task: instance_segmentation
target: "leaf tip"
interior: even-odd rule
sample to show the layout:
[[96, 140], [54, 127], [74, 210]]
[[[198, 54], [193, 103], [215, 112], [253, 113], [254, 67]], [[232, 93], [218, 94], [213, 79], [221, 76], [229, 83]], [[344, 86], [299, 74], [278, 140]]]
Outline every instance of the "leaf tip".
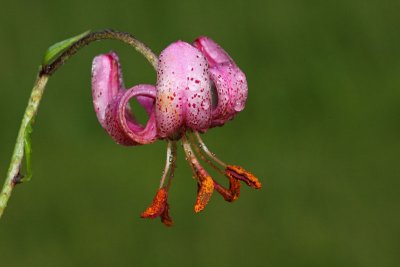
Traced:
[[92, 30], [88, 30], [80, 34], [64, 40], [56, 43], [50, 46], [45, 53], [45, 54], [42, 61], [42, 66], [46, 66], [48, 64], [59, 54], [76, 42], [88, 35], [91, 31]]

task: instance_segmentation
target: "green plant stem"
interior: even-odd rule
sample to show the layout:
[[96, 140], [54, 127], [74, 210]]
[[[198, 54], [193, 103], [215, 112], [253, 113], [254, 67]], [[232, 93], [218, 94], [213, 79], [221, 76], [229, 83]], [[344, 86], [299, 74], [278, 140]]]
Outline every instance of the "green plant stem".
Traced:
[[0, 218], [3, 213], [15, 185], [21, 182], [20, 167], [22, 163], [24, 155], [24, 147], [25, 133], [28, 126], [33, 119], [36, 113], [45, 88], [45, 86], [48, 80], [49, 76], [46, 75], [38, 76], [38, 77], [35, 83], [26, 109], [22, 120], [17, 139], [9, 168], [7, 174], [6, 180], [0, 194]]
[[158, 58], [148, 47], [131, 35], [127, 33], [110, 30], [101, 31], [90, 33], [80, 39], [74, 43], [65, 50], [50, 63], [45, 65], [42, 65], [32, 90], [30, 98], [21, 123], [10, 164], [3, 187], [0, 194], [0, 219], [3, 214], [13, 190], [16, 185], [22, 182], [23, 177], [20, 173], [22, 162], [24, 158], [24, 146], [27, 132], [34, 122], [45, 88], [47, 82], [50, 76], [72, 56], [77, 53], [80, 49], [95, 41], [109, 39], [119, 40], [132, 46], [148, 60], [156, 70], [157, 66]]
[[133, 47], [147, 59], [152, 65], [157, 70], [158, 58], [145, 44], [138, 40], [132, 35], [128, 33], [108, 29], [102, 31], [90, 33], [79, 40], [73, 44], [51, 63], [47, 65], [42, 67], [40, 74], [44, 74], [51, 75], [61, 66], [73, 55], [77, 52], [83, 47], [95, 41], [108, 39], [112, 39], [121, 41]]

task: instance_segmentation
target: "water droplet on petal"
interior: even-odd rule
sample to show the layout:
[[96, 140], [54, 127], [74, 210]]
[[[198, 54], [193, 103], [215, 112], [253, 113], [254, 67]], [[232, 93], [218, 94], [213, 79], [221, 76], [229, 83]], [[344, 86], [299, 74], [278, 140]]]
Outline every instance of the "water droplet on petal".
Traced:
[[236, 102], [234, 106], [235, 111], [239, 112], [243, 110], [245, 106], [245, 102], [241, 100], [240, 100], [236, 101]]

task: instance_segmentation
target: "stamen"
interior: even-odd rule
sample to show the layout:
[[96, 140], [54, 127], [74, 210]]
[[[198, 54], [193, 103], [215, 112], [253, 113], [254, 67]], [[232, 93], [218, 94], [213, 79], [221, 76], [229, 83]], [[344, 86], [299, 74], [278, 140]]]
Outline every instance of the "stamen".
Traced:
[[260, 181], [252, 173], [247, 171], [241, 167], [240, 166], [228, 165], [225, 170], [226, 176], [230, 179], [235, 179], [240, 180], [244, 182], [249, 186], [256, 189], [260, 189], [262, 186]]
[[222, 161], [215, 157], [215, 155], [207, 148], [197, 132], [195, 132], [199, 145], [195, 145], [194, 134], [189, 134], [191, 141], [194, 145], [196, 151], [204, 161], [205, 161], [216, 170], [220, 173], [225, 176], [229, 179], [229, 189], [226, 188], [218, 183], [219, 182], [214, 181], [214, 187], [219, 194], [221, 194], [224, 199], [229, 202], [234, 202], [239, 198], [240, 192], [240, 182], [232, 177], [227, 176], [226, 173], [217, 166], [204, 154], [206, 151], [207, 155], [211, 154], [214, 160], [218, 160], [219, 165], [220, 164], [226, 169], [226, 165]]
[[196, 202], [194, 208], [195, 212], [198, 213], [204, 209], [209, 201], [212, 195], [214, 188], [214, 183], [213, 179], [209, 176], [200, 176], [200, 183], [198, 184], [199, 188], [197, 197]]
[[191, 132], [188, 134], [190, 138], [190, 141], [194, 147], [195, 150], [202, 160], [206, 162], [207, 163], [218, 172], [223, 175], [225, 175], [224, 171], [222, 170], [211, 161], [204, 153], [201, 149], [200, 149], [202, 145], [201, 144], [197, 145], [196, 144], [196, 140], [193, 138], [195, 138], [192, 132]]
[[162, 178], [161, 179], [159, 188], [163, 188], [166, 178], [168, 178], [167, 187], [166, 185], [167, 190], [169, 189], [172, 179], [174, 175], [176, 165], [177, 153], [176, 141], [167, 140], [167, 156]]
[[227, 189], [215, 181], [214, 182], [214, 188], [222, 195], [225, 200], [229, 202], [233, 202], [237, 200], [239, 197], [240, 193], [240, 189], [241, 185], [239, 181], [233, 178], [228, 177], [230, 182], [229, 185], [229, 189]]
[[216, 157], [216, 155], [209, 150], [202, 139], [201, 138], [199, 132], [195, 131], [194, 130], [194, 135], [195, 135], [199, 143], [199, 147], [212, 159], [217, 163], [221, 165], [224, 168], [226, 168], [227, 164], [226, 165], [223, 161]]
[[[169, 214], [168, 194], [168, 190], [171, 184], [172, 178], [173, 178], [176, 165], [176, 142], [169, 140], [167, 146], [167, 156], [162, 178], [161, 178], [159, 190], [154, 198], [152, 203], [141, 215], [142, 218], [150, 218], [152, 219], [160, 216], [162, 222], [167, 226], [172, 226], [173, 222]], [[168, 178], [167, 185], [164, 184]]]
[[141, 215], [142, 218], [150, 218], [152, 219], [157, 217], [161, 215], [164, 211], [167, 205], [167, 200], [168, 194], [166, 189], [164, 188], [160, 188], [157, 192], [156, 196], [154, 198], [152, 203]]
[[[199, 146], [207, 155], [220, 165], [224, 167], [225, 171], [225, 175], [230, 179], [230, 186], [232, 186], [232, 180], [240, 180], [244, 182], [251, 187], [259, 190], [262, 186], [258, 179], [252, 173], [247, 171], [240, 166], [230, 165], [226, 164], [215, 156], [215, 154], [210, 151], [204, 143], [200, 136], [199, 132], [194, 131], [194, 135], [195, 135], [200, 145]], [[226, 199], [224, 195], [226, 193], [223, 189], [217, 188], [215, 189], [224, 196], [225, 200]], [[238, 188], [235, 184], [233, 188]], [[239, 194], [236, 195], [239, 196]]]
[[162, 223], [168, 227], [172, 226], [173, 225], [173, 221], [171, 217], [169, 215], [169, 205], [167, 201], [168, 197], [168, 193], [166, 188], [160, 188], [154, 198], [152, 203], [141, 215], [142, 218], [146, 218], [153, 219], [160, 216], [161, 220]]
[[169, 205], [167, 202], [164, 210], [162, 214], [161, 215], [161, 221], [165, 226], [169, 227], [173, 225], [173, 221], [171, 217], [169, 215]]
[[188, 161], [191, 166], [195, 176], [198, 181], [198, 193], [196, 201], [194, 208], [195, 212], [197, 213], [203, 210], [209, 201], [212, 195], [214, 188], [214, 181], [206, 171], [200, 164], [196, 157], [185, 135], [182, 138], [182, 142], [185, 153]]

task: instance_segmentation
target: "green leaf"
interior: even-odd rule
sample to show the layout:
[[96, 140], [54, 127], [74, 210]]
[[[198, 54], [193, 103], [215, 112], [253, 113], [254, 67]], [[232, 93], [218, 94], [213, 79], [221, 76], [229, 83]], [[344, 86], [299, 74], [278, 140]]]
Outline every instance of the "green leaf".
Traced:
[[26, 182], [30, 180], [32, 176], [31, 159], [32, 150], [31, 147], [31, 134], [33, 130], [31, 121], [30, 120], [25, 130], [24, 139], [24, 154], [26, 166], [26, 176], [25, 174], [22, 180], [24, 182]]
[[84, 37], [90, 33], [90, 30], [78, 35], [59, 42], [49, 47], [46, 52], [44, 56], [42, 64], [43, 66], [48, 64], [59, 54], [69, 47], [74, 43]]

